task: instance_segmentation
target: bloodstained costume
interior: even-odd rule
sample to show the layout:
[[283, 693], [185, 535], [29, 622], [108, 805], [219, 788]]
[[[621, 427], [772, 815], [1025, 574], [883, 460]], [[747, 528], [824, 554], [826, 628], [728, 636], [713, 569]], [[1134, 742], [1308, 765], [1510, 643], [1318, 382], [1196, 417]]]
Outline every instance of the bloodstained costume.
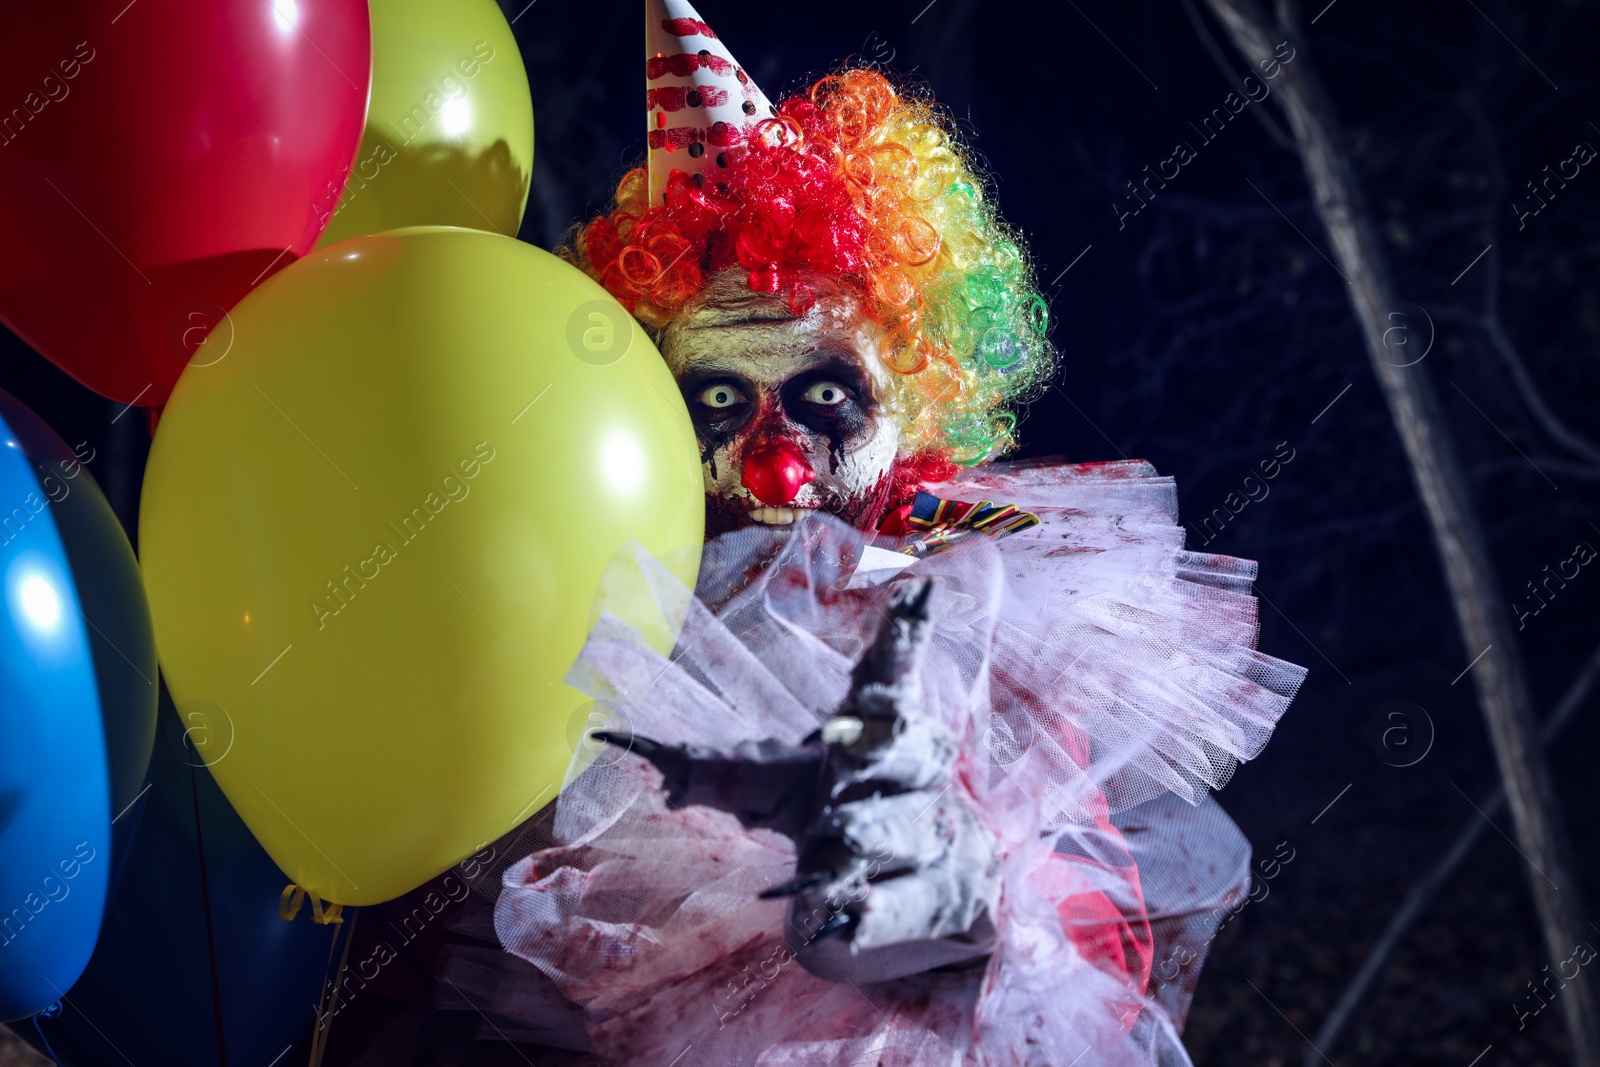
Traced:
[[542, 1047], [553, 1062], [683, 1065], [958, 1064], [1158, 1065], [1188, 1063], [1178, 1036], [1210, 936], [1249, 887], [1250, 846], [1208, 795], [1263, 747], [1305, 672], [1258, 652], [1253, 562], [1185, 551], [1173, 484], [1142, 461], [1082, 465], [992, 462], [1014, 443], [1011, 406], [1051, 378], [1055, 358], [1027, 256], [934, 106], [865, 68], [830, 76], [774, 107], [687, 2], [648, 0], [649, 163], [623, 178], [612, 210], [577, 230], [566, 252], [655, 335], [695, 420], [707, 481], [708, 542], [698, 588], [688, 591], [642, 551], [618, 561], [602, 594], [647, 588], [668, 617], [686, 619], [671, 656], [605, 612], [568, 680], [595, 698], [594, 726], [556, 803], [499, 844], [472, 908], [439, 966], [438, 1007], [478, 1013], [477, 1037]]

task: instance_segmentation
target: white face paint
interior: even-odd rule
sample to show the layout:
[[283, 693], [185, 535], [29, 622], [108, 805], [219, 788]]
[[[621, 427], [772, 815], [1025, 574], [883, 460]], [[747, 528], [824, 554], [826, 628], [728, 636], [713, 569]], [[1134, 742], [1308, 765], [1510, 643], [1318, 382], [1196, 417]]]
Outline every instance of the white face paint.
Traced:
[[785, 524], [804, 510], [826, 509], [862, 528], [875, 528], [887, 503], [901, 434], [888, 406], [890, 372], [879, 358], [880, 331], [864, 312], [859, 297], [838, 282], [817, 275], [803, 276], [798, 291], [811, 294], [809, 307], [794, 311], [789, 293], [763, 294], [750, 292], [744, 271], [732, 268], [713, 277], [704, 292], [675, 318], [663, 335], [661, 349], [681, 388], [696, 426], [705, 467], [708, 534], [756, 523]]

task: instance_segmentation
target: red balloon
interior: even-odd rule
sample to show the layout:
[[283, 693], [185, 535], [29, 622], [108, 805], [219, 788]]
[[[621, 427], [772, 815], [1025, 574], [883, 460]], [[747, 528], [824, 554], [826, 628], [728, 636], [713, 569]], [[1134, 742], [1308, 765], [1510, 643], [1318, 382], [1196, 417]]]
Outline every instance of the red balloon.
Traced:
[[231, 322], [206, 335], [252, 287], [314, 247], [334, 208], [360, 144], [370, 84], [371, 42], [367, 0], [54, 0], [4, 4], [0, 17], [0, 320], [86, 387], [126, 404], [162, 405], [184, 365], [221, 359], [231, 341]]

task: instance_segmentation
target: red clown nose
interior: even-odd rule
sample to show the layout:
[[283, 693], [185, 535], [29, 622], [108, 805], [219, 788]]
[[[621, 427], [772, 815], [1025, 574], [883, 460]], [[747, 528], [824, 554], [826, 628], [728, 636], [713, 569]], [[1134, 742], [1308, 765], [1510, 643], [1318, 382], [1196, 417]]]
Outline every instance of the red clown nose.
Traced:
[[815, 478], [813, 468], [795, 444], [785, 441], [779, 441], [761, 446], [748, 454], [743, 464], [742, 483], [763, 504], [776, 507], [791, 503], [801, 488]]

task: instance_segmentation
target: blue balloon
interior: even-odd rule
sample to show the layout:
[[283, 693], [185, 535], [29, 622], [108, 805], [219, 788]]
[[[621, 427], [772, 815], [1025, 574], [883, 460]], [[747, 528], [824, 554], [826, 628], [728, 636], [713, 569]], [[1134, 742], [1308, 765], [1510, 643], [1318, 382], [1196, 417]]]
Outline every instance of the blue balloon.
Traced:
[[[319, 995], [342, 946], [343, 925], [315, 926], [306, 907], [292, 922], [279, 918], [280, 894], [288, 882], [230, 806], [195, 749], [203, 746], [209, 760], [225, 759], [230, 737], [193, 738], [164, 693], [142, 824], [123, 879], [113, 892], [94, 957], [57, 1012], [18, 1032], [67, 1067], [111, 1067], [128, 1063], [209, 1067], [223, 1063], [220, 1050], [225, 1039], [228, 1064], [265, 1067], [312, 1032]], [[212, 725], [227, 716], [212, 708]]]
[[0, 417], [7, 429], [7, 438], [26, 458], [38, 483], [35, 494], [61, 539], [76, 586], [80, 618], [86, 623], [101, 708], [112, 810], [111, 885], [116, 884], [138, 825], [141, 808], [135, 804], [145, 785], [155, 731], [158, 690], [154, 636], [138, 562], [119, 519], [90, 473], [96, 452], [85, 442], [73, 449], [16, 399], [0, 390]]
[[111, 866], [111, 791], [100, 695], [89, 626], [71, 560], [55, 512], [17, 426], [32, 420], [9, 398], [0, 415], [0, 694], [0, 898], [0, 1021], [36, 1014], [61, 997], [80, 975], [93, 950], [104, 907]]

